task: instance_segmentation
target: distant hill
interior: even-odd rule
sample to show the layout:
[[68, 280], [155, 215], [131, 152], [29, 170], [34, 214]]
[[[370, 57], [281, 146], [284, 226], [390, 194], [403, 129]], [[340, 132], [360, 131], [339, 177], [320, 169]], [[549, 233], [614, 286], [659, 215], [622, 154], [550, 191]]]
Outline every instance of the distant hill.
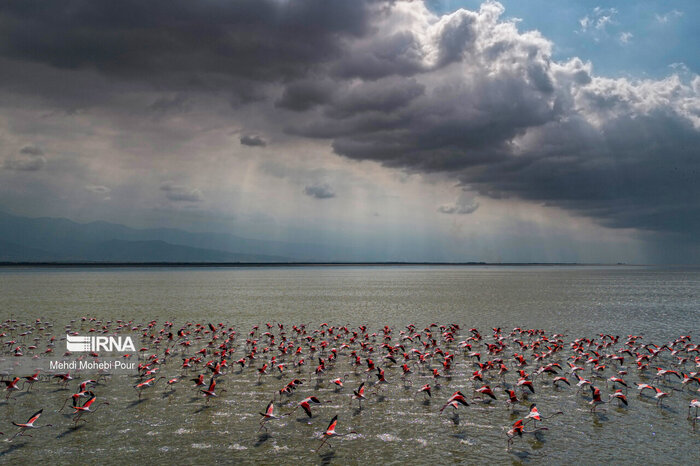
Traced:
[[105, 222], [95, 222], [83, 224], [60, 218], [27, 218], [0, 212], [0, 261], [13, 262], [63, 262], [76, 261], [99, 262], [289, 262], [295, 259], [277, 254], [279, 250], [289, 250], [294, 246], [289, 244], [251, 240], [230, 235], [207, 233], [193, 233], [175, 229], [161, 229], [141, 230]]
[[29, 247], [8, 241], [0, 240], [0, 261], [5, 262], [29, 262], [52, 261], [62, 260], [62, 256], [45, 250]]

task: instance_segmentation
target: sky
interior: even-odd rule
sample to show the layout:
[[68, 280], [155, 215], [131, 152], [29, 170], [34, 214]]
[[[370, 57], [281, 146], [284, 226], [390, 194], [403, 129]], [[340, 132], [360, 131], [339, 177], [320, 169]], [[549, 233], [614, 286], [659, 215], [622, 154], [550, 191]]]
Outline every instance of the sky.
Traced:
[[138, 227], [175, 227], [193, 231], [227, 232], [245, 237], [351, 247], [362, 260], [530, 262], [700, 263], [700, 54], [700, 3], [695, 1], [633, 2], [542, 0], [521, 1], [245, 0], [82, 1], [27, 0], [0, 5], [0, 210], [24, 216], [64, 217], [83, 222], [102, 220]]

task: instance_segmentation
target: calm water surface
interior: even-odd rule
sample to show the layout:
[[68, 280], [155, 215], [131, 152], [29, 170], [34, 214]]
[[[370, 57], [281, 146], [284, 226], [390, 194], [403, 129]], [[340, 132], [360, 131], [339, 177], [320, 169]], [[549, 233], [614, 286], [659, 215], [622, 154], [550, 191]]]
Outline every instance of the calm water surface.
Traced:
[[[543, 387], [531, 398], [543, 412], [565, 411], [547, 422], [550, 430], [536, 438], [530, 435], [517, 442], [510, 453], [505, 450], [504, 428], [527, 413], [527, 402], [512, 415], [501, 401], [462, 408], [459, 419], [438, 409], [455, 390], [471, 393], [471, 365], [461, 356], [451, 374], [427, 405], [415, 391], [431, 377], [417, 373], [412, 386], [406, 388], [400, 381], [400, 368], [386, 370], [391, 384], [359, 410], [350, 402], [351, 389], [367, 376], [346, 366], [318, 382], [312, 373], [302, 373], [307, 382], [281, 404], [283, 413], [302, 398], [314, 394], [326, 401], [310, 421], [300, 412], [270, 423], [269, 436], [256, 433], [260, 413], [271, 398], [292, 376], [266, 375], [259, 384], [254, 370], [224, 375], [220, 385], [228, 390], [206, 408], [187, 382], [177, 387], [176, 393], [167, 396], [165, 386], [156, 387], [138, 404], [131, 376], [116, 376], [98, 387], [100, 398], [111, 402], [80, 429], [70, 429], [70, 419], [56, 412], [69, 393], [45, 382], [8, 403], [0, 400], [0, 430], [12, 434], [16, 429], [8, 424], [44, 406], [43, 420], [56, 427], [34, 431], [34, 438], [19, 438], [11, 443], [0, 439], [0, 462], [21, 464], [43, 459], [55, 464], [168, 462], [173, 463], [303, 462], [340, 464], [381, 463], [611, 463], [699, 463], [700, 429], [694, 433], [686, 415], [690, 393], [677, 392], [659, 409], [653, 399], [639, 398], [632, 385], [629, 408], [623, 409], [610, 404], [602, 414], [591, 414], [585, 398], [571, 390]], [[400, 329], [411, 323], [421, 329], [433, 322], [461, 324], [462, 332], [457, 341], [469, 336], [468, 328], [478, 327], [486, 337], [492, 327], [538, 328], [567, 335], [567, 343], [577, 337], [596, 337], [600, 333], [644, 335], [644, 341], [662, 344], [683, 334], [691, 334], [696, 344], [700, 338], [700, 270], [621, 267], [310, 267], [306, 268], [177, 269], [0, 269], [0, 319], [32, 320], [38, 317], [54, 322], [57, 336], [69, 321], [86, 315], [108, 320], [175, 321], [227, 322], [245, 336], [253, 325], [268, 322], [350, 325], [368, 325], [374, 332], [387, 325]], [[333, 448], [316, 455], [317, 437], [334, 414], [339, 414], [338, 432], [354, 429], [359, 435], [333, 440]], [[343, 392], [335, 393], [329, 379], [346, 374], [349, 382]], [[162, 369], [167, 377], [180, 375], [178, 361]], [[651, 381], [652, 372], [647, 380], [631, 367], [628, 382]]]

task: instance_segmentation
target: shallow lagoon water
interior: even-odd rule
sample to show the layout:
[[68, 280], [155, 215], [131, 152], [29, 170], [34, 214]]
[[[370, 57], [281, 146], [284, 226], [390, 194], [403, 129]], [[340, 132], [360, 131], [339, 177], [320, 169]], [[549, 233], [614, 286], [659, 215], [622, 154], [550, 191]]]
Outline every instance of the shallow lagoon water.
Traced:
[[[517, 441], [510, 453], [505, 450], [504, 428], [527, 413], [527, 402], [513, 416], [502, 402], [475, 404], [460, 411], [458, 420], [450, 413], [439, 414], [440, 404], [456, 390], [471, 393], [471, 364], [459, 357], [450, 377], [426, 405], [416, 391], [430, 376], [417, 374], [410, 388], [400, 383], [400, 368], [386, 370], [391, 384], [369, 400], [360, 412], [350, 400], [351, 389], [368, 376], [339, 365], [334, 376], [349, 373], [346, 389], [337, 394], [325, 376], [319, 384], [311, 373], [302, 374], [308, 381], [281, 404], [282, 413], [290, 410], [298, 399], [315, 394], [325, 401], [310, 421], [301, 411], [270, 424], [268, 433], [257, 434], [259, 414], [273, 395], [292, 377], [270, 374], [257, 383], [257, 371], [232, 372], [222, 378], [220, 386], [228, 391], [207, 405], [186, 385], [179, 385], [171, 396], [164, 384], [155, 388], [139, 403], [130, 376], [116, 376], [98, 388], [99, 397], [111, 402], [80, 428], [72, 430], [70, 419], [56, 412], [69, 393], [45, 382], [8, 403], [0, 402], [1, 430], [12, 434], [16, 428], [8, 424], [44, 406], [43, 420], [56, 427], [36, 431], [33, 438], [19, 438], [10, 443], [0, 439], [0, 461], [21, 464], [41, 458], [57, 464], [163, 462], [181, 463], [298, 462], [345, 464], [370, 462], [397, 463], [574, 463], [697, 463], [700, 429], [694, 433], [686, 417], [690, 394], [677, 392], [658, 409], [653, 399], [637, 397], [635, 388], [630, 389], [630, 406], [624, 409], [612, 404], [601, 414], [591, 414], [585, 398], [568, 389], [541, 388], [531, 398], [543, 412], [565, 411], [547, 422], [549, 431]], [[111, 320], [226, 322], [245, 335], [253, 325], [269, 322], [349, 325], [368, 325], [373, 332], [388, 324], [399, 330], [412, 323], [420, 329], [433, 322], [461, 324], [459, 340], [468, 336], [468, 328], [476, 327], [489, 336], [491, 327], [539, 328], [567, 335], [567, 342], [576, 337], [597, 337], [599, 333], [644, 335], [644, 342], [663, 343], [687, 333], [697, 342], [700, 330], [700, 269], [634, 267], [483, 267], [339, 267], [199, 269], [0, 269], [0, 318], [52, 320], [57, 335], [70, 320], [88, 316]], [[339, 415], [338, 432], [356, 430], [359, 434], [331, 441], [334, 447], [315, 454], [319, 436], [334, 413]], [[162, 369], [167, 376], [180, 375], [177, 362]], [[649, 381], [630, 369], [630, 382]]]

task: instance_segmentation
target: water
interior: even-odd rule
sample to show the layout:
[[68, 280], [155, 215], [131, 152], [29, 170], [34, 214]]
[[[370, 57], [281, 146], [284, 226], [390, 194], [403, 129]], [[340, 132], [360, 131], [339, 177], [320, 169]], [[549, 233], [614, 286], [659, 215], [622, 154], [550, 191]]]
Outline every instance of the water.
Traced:
[[[45, 458], [57, 464], [163, 462], [178, 463], [302, 462], [339, 464], [356, 463], [572, 463], [635, 463], [641, 458], [652, 463], [697, 462], [700, 435], [686, 419], [690, 392], [676, 392], [659, 409], [652, 398], [638, 398], [633, 382], [650, 382], [655, 370], [646, 378], [630, 365], [630, 406], [624, 410], [611, 403], [602, 414], [590, 414], [586, 397], [571, 389], [556, 390], [537, 381], [535, 394], [512, 414], [501, 400], [488, 404], [475, 403], [459, 410], [459, 419], [438, 409], [454, 391], [461, 390], [471, 398], [471, 364], [459, 352], [450, 376], [427, 405], [416, 389], [433, 378], [416, 373], [409, 388], [400, 383], [400, 368], [386, 369], [390, 384], [382, 389], [382, 396], [371, 395], [360, 412], [350, 398], [351, 390], [367, 377], [362, 366], [356, 375], [345, 352], [333, 372], [316, 382], [314, 357], [301, 375], [292, 372], [280, 378], [272, 371], [257, 384], [257, 371], [249, 367], [239, 374], [237, 366], [221, 378], [218, 387], [228, 390], [208, 405], [190, 388], [189, 375], [170, 396], [163, 380], [139, 402], [130, 376], [116, 376], [95, 389], [100, 400], [110, 401], [77, 429], [72, 429], [70, 418], [56, 411], [71, 392], [43, 382], [7, 403], [0, 401], [0, 429], [7, 435], [16, 431], [10, 420], [20, 422], [42, 406], [45, 411], [40, 421], [55, 425], [9, 443], [0, 439], [0, 462], [23, 463]], [[187, 321], [225, 323], [235, 326], [243, 340], [253, 325], [274, 322], [292, 323], [368, 325], [373, 333], [388, 324], [397, 332], [412, 323], [421, 329], [433, 322], [461, 324], [460, 342], [476, 326], [490, 342], [491, 327], [541, 328], [571, 337], [642, 334], [645, 342], [664, 343], [683, 334], [691, 334], [697, 344], [700, 327], [700, 270], [632, 267], [312, 267], [306, 268], [192, 269], [0, 269], [0, 319], [32, 320], [38, 317], [55, 322], [54, 334], [61, 335], [63, 325], [82, 316], [139, 322], [173, 320], [177, 327]], [[309, 421], [301, 410], [268, 424], [268, 434], [257, 434], [260, 411], [292, 377], [303, 377], [307, 381], [278, 406], [282, 413], [290, 411], [300, 399], [315, 394], [324, 401]], [[506, 451], [504, 429], [526, 414], [529, 402], [536, 402], [544, 415], [561, 409], [566, 414], [544, 421], [550, 431], [517, 440], [511, 452]], [[355, 430], [359, 434], [331, 440], [333, 447], [315, 454], [319, 436], [335, 413], [339, 416], [338, 433]], [[160, 370], [169, 378], [181, 374], [177, 357]], [[348, 373], [345, 390], [337, 394], [328, 381]], [[375, 361], [384, 366], [377, 339]], [[253, 367], [260, 367], [266, 357], [260, 353]], [[242, 339], [234, 359], [244, 356]], [[663, 365], [672, 368], [668, 352]], [[610, 394], [602, 380], [595, 383]], [[514, 373], [512, 359], [505, 361]]]

